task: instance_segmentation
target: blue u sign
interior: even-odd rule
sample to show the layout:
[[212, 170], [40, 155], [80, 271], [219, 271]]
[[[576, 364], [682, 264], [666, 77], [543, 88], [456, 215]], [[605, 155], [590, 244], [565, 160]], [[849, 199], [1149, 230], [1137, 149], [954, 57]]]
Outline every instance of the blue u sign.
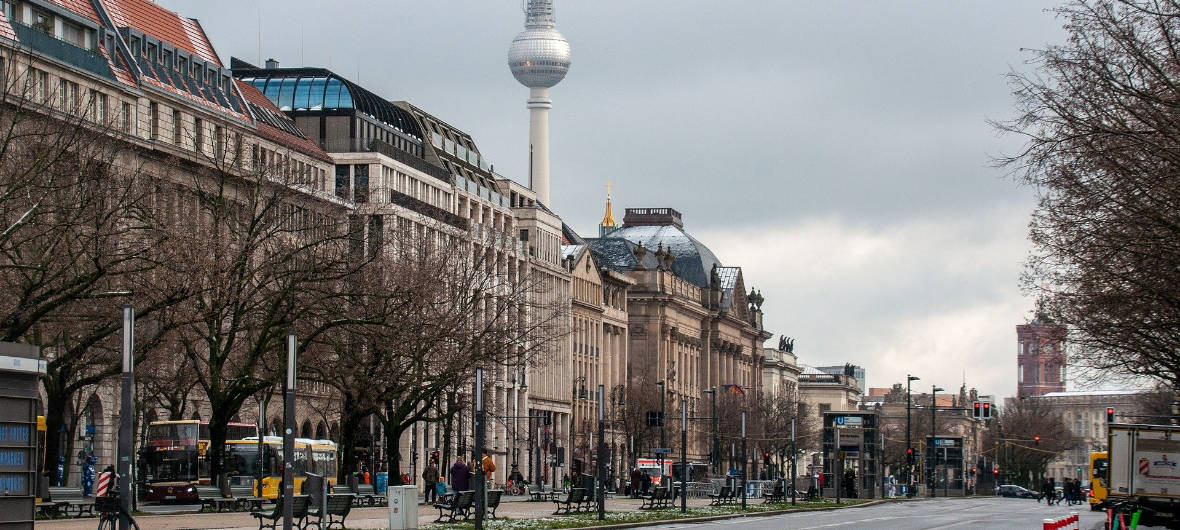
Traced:
[[836, 426], [837, 425], [845, 425], [845, 417], [843, 416], [837, 416], [839, 417], [835, 417]]

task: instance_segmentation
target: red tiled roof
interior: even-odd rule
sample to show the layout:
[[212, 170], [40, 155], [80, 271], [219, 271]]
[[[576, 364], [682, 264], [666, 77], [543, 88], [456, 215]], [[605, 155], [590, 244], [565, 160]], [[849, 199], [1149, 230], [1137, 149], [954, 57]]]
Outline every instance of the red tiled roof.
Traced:
[[[315, 142], [305, 137], [297, 136], [257, 120], [256, 124], [261, 135], [271, 140], [314, 157], [325, 161], [332, 162], [331, 157]], [[285, 116], [280, 109], [253, 85], [234, 79], [235, 82], [244, 98], [252, 104], [280, 115]]]
[[0, 10], [0, 37], [12, 40], [16, 40], [17, 38], [6, 16], [2, 10]]
[[[130, 26], [178, 47], [218, 66], [222, 65], [205, 33], [198, 22], [175, 13], [146, 0], [101, 0], [116, 27]], [[79, 2], [82, 0], [57, 0], [69, 2]]]
[[77, 14], [85, 17], [95, 22], [99, 22], [98, 16], [93, 7], [88, 0], [49, 0], [49, 1]]

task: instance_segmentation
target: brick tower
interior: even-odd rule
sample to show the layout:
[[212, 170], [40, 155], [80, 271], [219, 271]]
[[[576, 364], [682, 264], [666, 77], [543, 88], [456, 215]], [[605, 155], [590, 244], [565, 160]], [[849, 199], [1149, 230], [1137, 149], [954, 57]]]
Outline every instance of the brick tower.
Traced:
[[1064, 349], [1066, 334], [1066, 327], [1051, 320], [1039, 307], [1034, 318], [1030, 323], [1016, 326], [1018, 342], [1018, 396], [1023, 397], [1065, 391], [1066, 366], [1067, 360]]

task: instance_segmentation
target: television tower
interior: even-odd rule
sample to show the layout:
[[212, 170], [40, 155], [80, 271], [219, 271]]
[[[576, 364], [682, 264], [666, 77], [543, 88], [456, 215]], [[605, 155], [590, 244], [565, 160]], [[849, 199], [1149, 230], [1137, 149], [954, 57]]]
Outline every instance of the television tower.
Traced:
[[548, 90], [559, 83], [568, 72], [571, 62], [570, 45], [556, 28], [553, 0], [523, 0], [523, 6], [526, 17], [525, 29], [514, 38], [508, 53], [508, 65], [516, 80], [531, 89], [527, 105], [530, 111], [529, 187], [536, 192], [538, 201], [550, 207], [550, 188], [548, 115], [552, 105]]

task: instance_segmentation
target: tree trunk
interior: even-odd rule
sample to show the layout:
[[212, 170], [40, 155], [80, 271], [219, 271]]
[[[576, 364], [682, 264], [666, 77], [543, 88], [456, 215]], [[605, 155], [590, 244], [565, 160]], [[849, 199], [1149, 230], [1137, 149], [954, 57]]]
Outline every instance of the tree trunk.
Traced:
[[221, 485], [223, 481], [225, 447], [227, 438], [228, 424], [233, 412], [239, 407], [224, 405], [219, 406], [211, 400], [210, 404], [212, 412], [209, 422], [210, 445], [207, 451], [209, 466], [209, 474], [212, 484]]
[[338, 447], [341, 459], [341, 466], [338, 472], [338, 480], [344, 481], [348, 475], [355, 472], [359, 469], [356, 452], [357, 433], [360, 431], [362, 422], [369, 412], [354, 409], [355, 401], [349, 396], [345, 396], [343, 410], [348, 411], [341, 415], [340, 432], [340, 443]]
[[400, 439], [404, 429], [400, 418], [394, 418], [394, 408], [391, 401], [385, 401], [385, 415], [383, 428], [385, 433], [388, 484], [392, 486], [402, 485], [400, 466]]
[[[57, 474], [56, 469], [59, 456], [64, 456], [62, 483], [67, 485], [69, 476], [69, 452], [72, 448], [70, 442], [66, 441], [66, 447], [61, 447], [63, 429], [66, 425], [67, 408], [72, 399], [72, 394], [54, 383], [52, 379], [47, 377], [43, 381], [43, 387], [46, 393], [46, 433], [44, 463], [46, 470], [56, 479]], [[69, 435], [67, 439], [72, 438], [73, 429], [65, 428]]]

